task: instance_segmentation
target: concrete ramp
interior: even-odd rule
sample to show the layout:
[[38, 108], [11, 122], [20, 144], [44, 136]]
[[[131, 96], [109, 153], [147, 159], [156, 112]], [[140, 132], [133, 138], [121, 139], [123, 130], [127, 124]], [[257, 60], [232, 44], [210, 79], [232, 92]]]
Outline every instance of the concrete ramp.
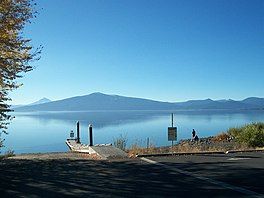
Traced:
[[66, 143], [70, 150], [74, 152], [87, 153], [91, 153], [90, 148], [90, 146], [84, 144], [78, 143], [77, 143], [75, 139], [68, 139], [67, 138]]
[[85, 144], [77, 143], [75, 139], [67, 139], [66, 142], [67, 145], [71, 151], [76, 152], [82, 153], [95, 154], [102, 158], [103, 159], [109, 159], [122, 158], [126, 158], [128, 157], [127, 153], [118, 148], [115, 147], [110, 144], [101, 144], [93, 146], [90, 146]]
[[90, 153], [95, 153], [101, 157], [103, 159], [109, 159], [122, 158], [126, 158], [128, 157], [127, 153], [118, 148], [115, 147], [111, 145], [106, 145], [108, 146], [91, 146], [90, 149], [91, 150], [95, 151]]

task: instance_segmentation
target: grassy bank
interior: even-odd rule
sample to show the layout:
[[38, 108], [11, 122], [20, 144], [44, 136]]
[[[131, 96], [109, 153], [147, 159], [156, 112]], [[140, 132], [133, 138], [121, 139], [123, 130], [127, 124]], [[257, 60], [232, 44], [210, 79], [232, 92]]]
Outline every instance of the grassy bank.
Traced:
[[264, 147], [264, 123], [260, 122], [258, 123], [253, 123], [242, 126], [241, 127], [231, 128], [228, 131], [217, 134], [219, 135], [203, 138], [201, 138], [197, 141], [193, 141], [190, 139], [182, 140], [177, 144], [172, 147], [171, 146], [161, 147], [156, 147], [152, 145], [148, 148], [141, 147], [137, 144], [132, 145], [130, 149], [126, 150], [132, 158], [133, 157], [139, 154], [145, 154], [166, 153], [173, 152], [180, 153], [184, 153], [207, 152], [224, 152], [232, 150], [239, 150], [241, 151], [251, 149], [255, 149]]

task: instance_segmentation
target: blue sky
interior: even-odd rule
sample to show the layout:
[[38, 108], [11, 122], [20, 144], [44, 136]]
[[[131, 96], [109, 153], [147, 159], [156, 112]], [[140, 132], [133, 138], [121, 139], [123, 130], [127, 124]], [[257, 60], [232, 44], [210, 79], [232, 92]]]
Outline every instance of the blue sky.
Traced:
[[263, 89], [264, 85], [264, 1], [260, 0], [165, 0], [66, 0], [39, 0], [38, 4], [39, 14], [32, 24], [28, 24], [24, 34], [32, 39], [32, 44], [36, 47], [40, 44], [44, 46], [41, 60], [33, 64], [37, 67], [18, 82], [25, 84], [20, 89], [13, 91], [10, 95], [13, 99], [12, 104], [24, 104], [32, 102], [44, 97], [56, 100], [79, 95], [84, 95], [94, 92], [98, 92], [146, 98], [165, 101], [183, 101], [191, 99], [203, 99], [207, 98], [218, 99], [226, 98], [241, 99], [251, 96], [264, 97]]

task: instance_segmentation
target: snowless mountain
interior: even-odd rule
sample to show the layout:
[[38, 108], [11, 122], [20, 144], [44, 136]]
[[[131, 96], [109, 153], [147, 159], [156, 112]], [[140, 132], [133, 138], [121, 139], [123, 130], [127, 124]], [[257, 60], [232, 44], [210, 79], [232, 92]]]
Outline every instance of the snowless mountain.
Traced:
[[264, 109], [264, 98], [259, 98], [253, 97], [240, 101], [230, 100], [221, 100], [215, 101], [210, 99], [200, 100], [192, 100], [185, 102], [179, 102], [175, 103], [167, 102], [156, 101], [147, 99], [128, 97], [121, 96], [115, 95], [109, 95], [101, 93], [93, 93], [88, 95], [73, 97], [61, 100], [55, 101], [51, 101], [45, 98], [41, 100], [26, 106], [16, 108], [15, 111], [76, 111], [99, 110], [191, 110], [202, 109], [206, 110], [215, 109], [213, 110], [221, 109], [219, 110], [226, 109], [242, 110], [257, 109]]
[[20, 107], [29, 106], [42, 104], [50, 102], [52, 102], [52, 101], [44, 97], [44, 98], [41, 99], [35, 102], [31, 103], [27, 105], [11, 105], [11, 109], [15, 109]]

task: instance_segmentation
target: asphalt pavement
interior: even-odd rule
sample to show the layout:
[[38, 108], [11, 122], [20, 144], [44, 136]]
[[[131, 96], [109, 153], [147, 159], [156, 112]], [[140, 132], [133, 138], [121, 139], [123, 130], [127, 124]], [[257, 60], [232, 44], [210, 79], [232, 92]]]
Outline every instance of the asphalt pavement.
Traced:
[[242, 154], [177, 156], [167, 157], [153, 157], [155, 158], [117, 160], [111, 161], [106, 160], [70, 159], [48, 159], [42, 160], [34, 159], [30, 160], [20, 159], [9, 159], [0, 161], [0, 170], [1, 174], [0, 187], [0, 193], [1, 197], [193, 197], [197, 198], [202, 197], [263, 197], [263, 174], [263, 153], [240, 153]]
[[264, 197], [264, 152], [238, 152], [240, 153], [218, 154], [211, 154], [189, 155], [178, 156], [160, 157], [149, 157], [146, 161], [153, 164], [184, 175], [193, 179], [195, 183], [206, 182], [213, 184], [224, 189], [228, 189], [233, 191], [231, 196], [260, 197]]

